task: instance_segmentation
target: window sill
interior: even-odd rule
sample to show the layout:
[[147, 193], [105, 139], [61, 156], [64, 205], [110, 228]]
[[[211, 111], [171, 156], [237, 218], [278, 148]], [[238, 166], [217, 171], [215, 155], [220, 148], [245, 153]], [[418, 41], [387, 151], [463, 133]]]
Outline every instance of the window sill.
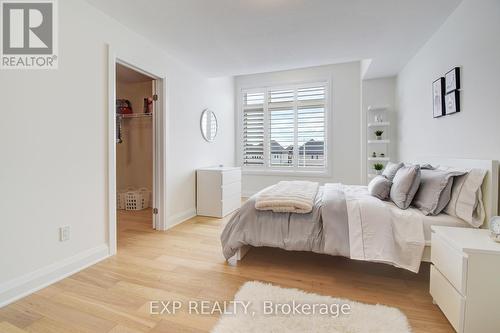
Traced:
[[279, 170], [264, 170], [254, 169], [256, 170], [242, 168], [242, 175], [268, 176], [280, 176], [297, 177], [320, 178], [331, 178], [331, 174], [327, 171], [301, 171]]

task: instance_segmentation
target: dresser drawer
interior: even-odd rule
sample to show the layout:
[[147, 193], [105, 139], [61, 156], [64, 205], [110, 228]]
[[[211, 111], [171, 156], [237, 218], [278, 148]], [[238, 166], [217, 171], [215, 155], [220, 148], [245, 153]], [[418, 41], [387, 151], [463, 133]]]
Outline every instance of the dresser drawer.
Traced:
[[226, 171], [222, 172], [221, 186], [222, 185], [224, 185], [236, 182], [240, 182], [241, 180], [241, 170], [236, 170]]
[[239, 196], [235, 196], [222, 200], [222, 215], [224, 216], [230, 213], [239, 208], [240, 208], [241, 204], [241, 197]]
[[467, 261], [467, 257], [461, 252], [451, 246], [443, 239], [434, 233], [432, 234], [431, 249], [431, 261], [435, 266], [454, 287], [464, 296], [466, 296], [466, 283]]
[[462, 333], [463, 331], [463, 322], [465, 307], [465, 298], [461, 295], [455, 289], [433, 264], [431, 265], [430, 278], [430, 293], [435, 301], [457, 332]]
[[241, 182], [235, 182], [230, 184], [224, 185], [222, 187], [222, 194], [221, 198], [224, 200], [228, 197], [239, 196], [237, 197], [241, 198]]

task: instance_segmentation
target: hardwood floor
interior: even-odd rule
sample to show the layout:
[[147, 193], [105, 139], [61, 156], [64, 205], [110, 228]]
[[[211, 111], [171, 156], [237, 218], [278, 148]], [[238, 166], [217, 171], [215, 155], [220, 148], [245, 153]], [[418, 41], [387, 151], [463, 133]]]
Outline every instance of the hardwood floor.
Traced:
[[119, 211], [118, 254], [102, 262], [35, 293], [0, 310], [0, 332], [102, 332], [123, 333], [146, 332], [207, 332], [217, 322], [217, 316], [189, 315], [184, 311], [175, 315], [150, 315], [151, 300], [232, 300], [235, 293], [244, 282], [252, 280], [265, 281], [285, 287], [295, 287], [306, 291], [369, 303], [379, 303], [399, 308], [407, 315], [414, 332], [453, 332], [452, 328], [437, 307], [432, 304], [428, 291], [429, 266], [425, 264], [417, 275], [382, 264], [363, 263], [331, 256], [264, 248], [253, 248], [237, 267], [228, 265], [222, 257], [219, 238], [225, 220], [201, 217], [194, 218], [166, 232], [158, 232], [151, 229], [150, 210], [135, 213]]

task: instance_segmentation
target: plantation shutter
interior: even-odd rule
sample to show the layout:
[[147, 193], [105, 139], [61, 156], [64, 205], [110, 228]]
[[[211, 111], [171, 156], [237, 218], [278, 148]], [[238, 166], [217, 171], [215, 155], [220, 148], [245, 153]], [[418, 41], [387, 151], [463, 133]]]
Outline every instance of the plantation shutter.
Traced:
[[316, 87], [299, 88], [297, 92], [297, 131], [299, 152], [298, 155], [298, 164], [299, 168], [312, 167], [325, 167], [325, 114], [325, 86], [314, 86]]
[[294, 110], [295, 90], [269, 90], [268, 95], [269, 133], [269, 165], [272, 167], [294, 167], [295, 128], [295, 112]]
[[246, 166], [264, 166], [264, 93], [244, 93], [243, 104], [243, 164]]
[[243, 98], [242, 108], [243, 124], [242, 128], [243, 144], [243, 166], [254, 167], [258, 169], [309, 170], [321, 171], [326, 169], [327, 165], [326, 129], [327, 91], [327, 83], [319, 83], [315, 84], [306, 84], [283, 88], [272, 87], [242, 92]]

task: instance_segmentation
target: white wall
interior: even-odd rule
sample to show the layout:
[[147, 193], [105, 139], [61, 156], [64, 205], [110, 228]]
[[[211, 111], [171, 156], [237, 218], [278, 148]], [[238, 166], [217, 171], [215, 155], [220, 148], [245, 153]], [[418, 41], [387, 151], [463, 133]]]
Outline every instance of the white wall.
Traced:
[[[396, 125], [397, 113], [395, 107], [395, 101], [396, 77], [387, 77], [389, 78], [371, 79], [362, 81], [362, 119], [363, 129], [361, 133], [362, 144], [363, 148], [361, 152], [362, 163], [363, 183], [368, 183], [367, 175], [369, 170], [372, 173], [373, 162], [367, 163], [367, 157], [371, 155], [374, 150], [377, 154], [384, 153], [393, 161], [397, 161], [397, 134]], [[367, 144], [367, 140], [373, 136], [374, 128], [367, 129], [367, 122], [374, 122], [374, 114], [367, 111], [369, 106], [388, 106], [388, 110], [381, 114], [387, 119], [382, 119], [391, 123], [390, 127], [382, 128], [386, 133], [384, 133], [391, 141], [389, 145], [381, 144]]]
[[[397, 95], [399, 114], [399, 156], [403, 161], [428, 156], [495, 159], [500, 160], [500, 35], [500, 0], [464, 0], [443, 25], [397, 76]], [[460, 66], [462, 84], [460, 113], [436, 119], [432, 118], [432, 104], [431, 89], [433, 81], [455, 66]]]
[[[68, 272], [70, 266], [76, 269], [101, 257], [107, 241], [107, 72], [107, 43], [111, 43], [121, 53], [125, 52], [140, 63], [147, 63], [167, 75], [167, 105], [169, 112], [167, 133], [167, 203], [169, 224], [195, 213], [195, 169], [206, 165], [234, 163], [234, 86], [232, 78], [206, 79], [180, 62], [173, 59], [140, 36], [134, 33], [81, 0], [59, 0], [59, 69], [50, 71], [1, 71], [0, 76], [0, 185], [0, 303], [49, 281], [49, 275], [57, 270], [50, 278], [57, 278], [61, 272]], [[206, 143], [200, 135], [199, 120], [202, 109], [211, 107], [217, 114], [220, 125], [220, 133], [213, 144]], [[71, 225], [71, 239], [66, 242], [58, 242], [58, 228], [63, 225]], [[96, 255], [92, 260], [86, 259], [89, 252]]]
[[[331, 116], [328, 130], [329, 134], [328, 153], [331, 157], [331, 177], [307, 178], [321, 183], [328, 182], [342, 182], [348, 184], [361, 184], [361, 156], [360, 152], [361, 146], [360, 136], [361, 126], [360, 108], [361, 96], [360, 63], [356, 62], [347, 63], [285, 71], [239, 76], [235, 79], [237, 95], [243, 88], [255, 88], [268, 86], [321, 81], [331, 81], [331, 101], [330, 108]], [[242, 180], [242, 193], [247, 196], [279, 181], [284, 180], [296, 179], [297, 177], [269, 175], [258, 175], [244, 172]]]

